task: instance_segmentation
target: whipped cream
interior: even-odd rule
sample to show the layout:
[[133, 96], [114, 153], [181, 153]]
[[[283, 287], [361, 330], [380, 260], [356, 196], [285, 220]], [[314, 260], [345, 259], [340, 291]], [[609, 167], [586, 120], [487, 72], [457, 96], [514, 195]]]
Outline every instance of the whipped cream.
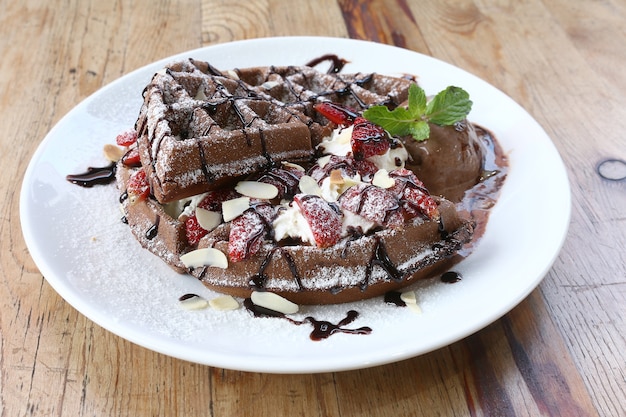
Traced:
[[323, 139], [321, 143], [316, 147], [324, 154], [342, 156], [346, 156], [353, 151], [352, 150], [350, 141], [352, 136], [353, 126], [349, 126], [344, 128], [340, 127], [334, 130], [331, 135]]
[[[353, 126], [342, 128], [337, 128], [317, 146], [318, 150], [327, 155], [346, 156], [352, 153], [351, 143], [350, 142], [353, 130]], [[408, 152], [402, 143], [396, 139], [392, 138], [393, 143], [390, 149], [382, 155], [377, 155], [367, 158], [368, 161], [372, 162], [380, 169], [384, 169], [389, 172], [395, 169], [404, 168], [405, 163], [408, 158]]]
[[280, 208], [279, 213], [274, 220], [272, 225], [274, 229], [274, 237], [276, 241], [280, 241], [289, 238], [297, 239], [303, 242], [315, 246], [315, 239], [307, 220], [304, 217], [300, 211], [299, 207], [295, 204], [289, 204]]

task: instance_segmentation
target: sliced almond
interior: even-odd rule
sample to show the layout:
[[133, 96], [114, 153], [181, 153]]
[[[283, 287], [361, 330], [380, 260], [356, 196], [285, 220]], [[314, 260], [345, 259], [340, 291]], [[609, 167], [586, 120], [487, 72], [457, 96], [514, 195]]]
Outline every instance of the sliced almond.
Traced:
[[222, 215], [218, 212], [208, 210], [198, 207], [195, 212], [197, 221], [202, 228], [208, 231], [210, 231], [214, 229], [221, 224], [222, 220]]
[[245, 196], [253, 198], [269, 200], [275, 198], [278, 194], [278, 188], [272, 184], [265, 183], [256, 181], [241, 181], [236, 185], [235, 189], [237, 192]]
[[310, 195], [315, 195], [320, 196], [322, 195], [322, 191], [315, 179], [307, 175], [305, 175], [300, 178], [299, 183], [299, 188], [302, 193]]
[[180, 257], [181, 262], [188, 268], [209, 267], [217, 267], [225, 269], [228, 267], [228, 260], [225, 254], [219, 250], [214, 248], [202, 248], [186, 253]]
[[400, 298], [401, 300], [405, 302], [405, 303], [408, 308], [416, 313], [420, 314], [423, 312], [422, 311], [421, 307], [417, 304], [417, 297], [415, 292], [413, 291], [408, 291], [401, 293]]
[[395, 180], [389, 176], [388, 170], [383, 169], [379, 169], [374, 175], [372, 182], [372, 184], [381, 188], [392, 188], [395, 184]]
[[207, 308], [209, 306], [209, 302], [201, 296], [194, 294], [185, 294], [179, 298], [180, 305], [187, 310], [199, 310]]
[[209, 300], [209, 304], [213, 309], [221, 311], [235, 310], [239, 308], [239, 304], [236, 299], [229, 295], [225, 295]]
[[344, 178], [341, 172], [341, 170], [335, 169], [330, 172], [329, 179], [331, 184], [336, 184], [341, 185], [345, 183]]
[[297, 164], [286, 161], [282, 161], [282, 164], [284, 167], [296, 169], [297, 170], [303, 172], [305, 171], [304, 167], [301, 166]]
[[204, 88], [201, 86], [198, 90], [195, 97], [196, 100], [206, 101], [208, 98], [206, 95]]
[[320, 166], [321, 168], [325, 168], [323, 167], [330, 162], [331, 156], [332, 155], [325, 155], [327, 156], [320, 157], [317, 161], [318, 166]]
[[240, 79], [237, 73], [233, 70], [227, 70], [226, 73], [228, 77], [234, 80], [238, 80]]
[[103, 151], [105, 158], [112, 162], [116, 162], [120, 160], [123, 156], [125, 152], [123, 149], [115, 145], [111, 144], [105, 144], [103, 148]]
[[254, 291], [251, 295], [251, 299], [254, 304], [286, 315], [297, 313], [299, 309], [298, 305], [272, 292], [266, 292]]
[[222, 214], [224, 222], [228, 222], [232, 220], [240, 215], [247, 210], [250, 206], [250, 198], [245, 196], [222, 202]]
[[414, 291], [407, 291], [400, 294], [400, 299], [407, 304], [415, 304], [417, 303], [417, 299], [416, 295]]
[[280, 84], [276, 81], [266, 81], [260, 86], [267, 90], [270, 90], [275, 87], [279, 85]]
[[417, 304], [407, 304], [407, 307], [412, 311], [418, 314], [421, 314], [422, 312], [422, 311], [421, 307]]

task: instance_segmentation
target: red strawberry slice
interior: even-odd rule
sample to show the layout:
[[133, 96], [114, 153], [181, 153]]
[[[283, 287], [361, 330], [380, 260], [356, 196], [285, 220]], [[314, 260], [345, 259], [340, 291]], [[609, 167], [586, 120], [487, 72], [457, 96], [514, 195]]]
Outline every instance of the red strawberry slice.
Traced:
[[140, 156], [137, 147], [133, 147], [124, 154], [122, 158], [122, 163], [127, 166], [130, 167], [137, 167], [141, 166]]
[[343, 193], [339, 200], [340, 204], [343, 209], [359, 215], [368, 220], [375, 223], [380, 226], [386, 226], [392, 228], [401, 227], [404, 222], [404, 218], [401, 212], [400, 204], [395, 194], [386, 189], [367, 184], [360, 184], [349, 188]]
[[383, 128], [361, 117], [357, 117], [354, 122], [353, 132], [351, 138], [351, 143], [353, 154], [356, 160], [361, 160], [376, 155], [383, 155], [390, 147], [390, 140], [388, 135]]
[[222, 202], [239, 197], [241, 195], [234, 190], [230, 189], [220, 189], [207, 192], [206, 196], [196, 206], [210, 211], [217, 212], [222, 212]]
[[359, 161], [355, 160], [352, 156], [343, 156], [331, 155], [327, 163], [322, 166], [318, 164], [314, 165], [307, 173], [319, 183], [333, 171], [339, 170], [343, 177], [353, 177], [358, 173], [363, 178], [374, 175], [378, 171], [378, 167], [373, 162], [365, 160]]
[[379, 170], [378, 166], [374, 163], [368, 160], [354, 160], [354, 166], [356, 170], [361, 176], [364, 179], [370, 178]]
[[137, 133], [134, 129], [122, 133], [118, 135], [117, 134], [116, 141], [117, 145], [125, 147], [127, 147], [135, 143], [137, 139]]
[[294, 201], [298, 206], [302, 214], [307, 221], [312, 232], [317, 247], [324, 248], [331, 246], [338, 242], [341, 236], [342, 220], [340, 212], [319, 196], [299, 194], [294, 197]]
[[389, 176], [395, 180], [395, 185], [389, 190], [397, 195], [401, 202], [406, 216], [410, 218], [420, 215], [424, 215], [432, 220], [437, 220], [439, 217], [438, 205], [423, 184], [412, 171], [403, 168], [395, 170], [389, 173]]
[[197, 246], [202, 237], [209, 233], [207, 230], [201, 227], [195, 215], [195, 214], [185, 219], [186, 235], [189, 245]]
[[286, 167], [273, 168], [265, 172], [259, 177], [258, 181], [274, 185], [278, 190], [277, 198], [285, 198], [291, 197], [298, 192], [299, 179], [304, 175], [304, 172], [298, 169], [285, 166]]
[[129, 199], [131, 203], [135, 203], [144, 200], [149, 196], [150, 192], [150, 188], [145, 171], [144, 172], [143, 168], [134, 172], [130, 177], [126, 189]]
[[228, 248], [229, 257], [232, 262], [238, 262], [246, 259], [258, 252], [262, 245], [269, 228], [267, 223], [263, 217], [253, 209], [249, 209], [239, 216], [231, 221]]
[[355, 119], [359, 116], [357, 113], [350, 109], [331, 102], [321, 102], [314, 106], [315, 110], [317, 111], [333, 123], [345, 127], [349, 126], [353, 124]]

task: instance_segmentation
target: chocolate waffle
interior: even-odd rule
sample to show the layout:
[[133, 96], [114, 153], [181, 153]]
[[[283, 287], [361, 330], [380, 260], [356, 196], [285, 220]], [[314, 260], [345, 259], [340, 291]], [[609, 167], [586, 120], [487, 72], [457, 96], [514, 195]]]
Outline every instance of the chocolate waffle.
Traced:
[[[144, 91], [144, 102], [136, 124], [137, 142], [129, 148], [139, 150], [140, 162], [135, 166], [122, 159], [117, 166], [117, 179], [124, 215], [136, 240], [175, 270], [192, 274], [211, 289], [246, 298], [254, 291], [271, 291], [299, 304], [323, 304], [347, 302], [373, 297], [402, 287], [446, 269], [459, 260], [458, 253], [473, 238], [474, 224], [457, 210], [455, 204], [443, 197], [431, 196], [414, 174], [398, 165], [393, 187], [389, 189], [374, 184], [373, 176], [381, 170], [375, 163], [350, 156], [334, 156], [324, 164], [319, 161], [325, 148], [317, 146], [339, 127], [319, 114], [313, 106], [321, 102], [329, 102], [360, 112], [369, 106], [381, 104], [394, 108], [407, 100], [409, 86], [415, 80], [372, 74], [325, 74], [308, 67], [284, 66], [259, 67], [221, 71], [204, 62], [189, 60], [175, 63], [155, 75]], [[306, 219], [324, 227], [323, 238], [333, 234], [333, 228], [343, 229], [341, 236], [331, 241], [311, 242], [303, 235], [277, 237], [277, 219], [293, 207], [316, 198], [324, 201], [315, 206], [322, 217]], [[249, 206], [236, 217], [227, 220], [222, 203], [240, 197], [234, 186], [243, 180], [274, 184], [279, 191], [278, 196], [250, 198]], [[314, 197], [303, 190], [303, 175], [320, 186], [327, 179], [357, 183], [334, 200]], [[180, 258], [204, 250], [214, 251], [224, 258], [226, 266], [191, 265]], [[199, 236], [195, 236], [198, 208], [217, 211], [222, 220]], [[344, 219], [356, 215], [368, 219], [369, 226], [351, 225], [346, 229]], [[144, 197], [135, 199], [137, 178], [145, 172]], [[405, 148], [399, 140], [390, 138], [394, 152]], [[416, 210], [423, 198], [428, 200], [429, 210]], [[412, 184], [408, 192], [397, 184]], [[209, 195], [217, 197], [205, 204]]]
[[144, 92], [144, 101], [136, 125], [141, 162], [148, 176], [154, 197], [162, 204], [221, 187], [240, 177], [250, 174], [283, 160], [299, 161], [311, 158], [315, 146], [336, 127], [314, 111], [313, 106], [318, 101], [330, 101], [356, 109], [363, 109], [375, 104], [383, 104], [394, 107], [406, 100], [411, 80], [374, 74], [326, 74], [309, 67], [259, 67], [221, 71], [204, 62], [191, 59], [172, 64], [156, 74]]

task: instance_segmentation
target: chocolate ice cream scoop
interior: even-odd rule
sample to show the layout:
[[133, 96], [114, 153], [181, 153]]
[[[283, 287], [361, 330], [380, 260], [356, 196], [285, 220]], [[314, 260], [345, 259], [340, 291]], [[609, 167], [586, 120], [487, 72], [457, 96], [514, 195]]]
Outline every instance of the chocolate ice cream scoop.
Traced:
[[472, 124], [465, 120], [449, 127], [430, 124], [430, 137], [423, 141], [416, 141], [410, 136], [401, 138], [409, 154], [409, 158], [406, 162], [406, 167], [412, 170], [425, 185], [431, 194], [441, 196], [458, 203], [463, 197], [465, 191], [471, 188], [479, 182], [482, 173], [484, 156], [483, 147]]

